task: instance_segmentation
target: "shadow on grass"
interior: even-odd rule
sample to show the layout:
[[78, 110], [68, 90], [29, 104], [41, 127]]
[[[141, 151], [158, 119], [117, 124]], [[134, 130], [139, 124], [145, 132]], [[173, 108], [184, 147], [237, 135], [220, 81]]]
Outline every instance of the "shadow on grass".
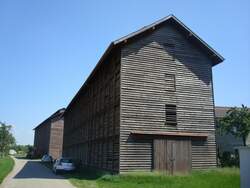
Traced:
[[232, 188], [236, 188], [240, 187], [239, 182], [239, 170], [230, 168], [226, 169], [215, 169], [199, 171], [194, 171], [190, 174], [169, 176], [164, 173], [156, 172], [135, 172], [127, 173], [116, 175], [111, 174], [110, 172], [97, 170], [92, 168], [83, 168], [74, 172], [62, 173], [62, 175], [70, 181], [74, 186], [84, 188], [96, 188], [100, 187], [105, 188], [126, 188], [130, 187], [137, 188], [141, 188], [145, 187], [150, 188], [167, 188], [165, 187], [174, 188], [186, 187], [199, 188], [223, 187]]
[[103, 171], [97, 170], [90, 168], [82, 168], [80, 169], [79, 169], [71, 173], [63, 173], [63, 177], [64, 176], [68, 178], [76, 179], [81, 180], [96, 180], [106, 175], [110, 175], [112, 174], [106, 171]]

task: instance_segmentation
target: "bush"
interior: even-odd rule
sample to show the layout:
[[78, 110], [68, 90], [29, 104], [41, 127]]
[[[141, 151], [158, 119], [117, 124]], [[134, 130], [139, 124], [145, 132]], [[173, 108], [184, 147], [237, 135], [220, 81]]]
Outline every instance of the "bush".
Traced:
[[234, 153], [225, 151], [226, 152], [224, 152], [220, 155], [218, 156], [220, 164], [223, 167], [239, 167], [239, 157], [238, 150], [234, 150], [236, 151]]

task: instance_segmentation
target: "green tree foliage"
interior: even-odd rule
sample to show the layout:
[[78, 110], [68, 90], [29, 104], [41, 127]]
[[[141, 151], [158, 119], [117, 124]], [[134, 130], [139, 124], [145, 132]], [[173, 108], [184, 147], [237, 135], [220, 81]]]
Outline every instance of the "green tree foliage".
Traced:
[[250, 112], [247, 107], [247, 106], [242, 105], [242, 108], [239, 108], [235, 107], [228, 110], [225, 117], [220, 120], [220, 127], [222, 131], [223, 132], [228, 134], [229, 133], [230, 133], [236, 137], [242, 139], [244, 146], [246, 146], [246, 139], [250, 132]]
[[10, 148], [13, 149], [17, 152], [17, 155], [15, 156], [20, 157], [26, 157], [30, 158], [33, 157], [33, 151], [34, 149], [32, 145], [14, 145]]
[[28, 153], [30, 145], [14, 145], [10, 148], [13, 149], [17, 152]]
[[7, 125], [4, 123], [0, 122], [0, 156], [7, 154], [11, 146], [15, 144], [15, 139], [12, 134], [11, 131], [12, 126], [11, 125]]

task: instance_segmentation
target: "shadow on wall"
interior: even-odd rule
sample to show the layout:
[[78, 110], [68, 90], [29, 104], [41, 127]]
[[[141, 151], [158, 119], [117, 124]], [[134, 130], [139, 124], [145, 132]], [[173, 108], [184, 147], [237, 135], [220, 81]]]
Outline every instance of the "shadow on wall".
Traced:
[[[145, 55], [143, 51], [149, 51], [150, 48], [155, 48], [155, 50], [150, 50], [151, 56], [155, 58], [151, 59], [152, 69], [154, 68], [158, 60], [161, 64], [163, 60], [164, 61], [168, 62], [168, 67], [171, 63], [171, 60], [165, 58], [172, 57], [172, 63], [171, 67], [175, 69], [176, 72], [181, 71], [185, 72], [185, 77], [189, 79], [193, 79], [193, 75], [207, 86], [211, 85], [211, 74], [204, 74], [204, 71], [210, 69], [212, 65], [211, 62], [201, 50], [189, 41], [187, 37], [183, 36], [175, 27], [166, 23], [164, 26], [152, 33], [148, 33], [146, 37], [142, 39], [137, 39], [132, 45], [128, 44], [128, 48], [123, 52], [123, 57], [128, 59], [130, 55], [137, 55], [140, 59], [141, 62], [147, 62], [150, 60], [147, 58], [143, 58]], [[188, 85], [188, 87], [192, 87], [189, 82], [190, 81], [185, 79], [181, 81], [184, 81], [188, 83], [183, 83], [183, 85]], [[144, 76], [147, 77], [147, 72], [144, 72]], [[141, 46], [145, 46], [142, 51]], [[139, 67], [142, 69], [145, 67]], [[164, 40], [161, 39], [164, 38]]]
[[23, 178], [32, 178], [49, 179], [65, 179], [64, 177], [56, 175], [48, 168], [44, 166], [38, 161], [28, 161], [24, 166], [18, 173], [14, 178], [16, 179]]

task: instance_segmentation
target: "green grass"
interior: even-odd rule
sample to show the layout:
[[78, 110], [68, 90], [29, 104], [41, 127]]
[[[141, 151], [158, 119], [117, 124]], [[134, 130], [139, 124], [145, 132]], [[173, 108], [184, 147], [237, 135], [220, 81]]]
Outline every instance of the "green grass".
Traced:
[[0, 184], [1, 184], [4, 178], [10, 173], [14, 166], [14, 161], [11, 157], [7, 156], [7, 157], [0, 158]]
[[[118, 175], [112, 175], [106, 172], [93, 170], [93, 169], [86, 168], [74, 173], [66, 173], [62, 175], [69, 179], [72, 184], [78, 188], [142, 188], [181, 188], [185, 187], [190, 188], [240, 188], [240, 183], [239, 168], [219, 168], [207, 170], [198, 171], [194, 171], [188, 175], [181, 175], [169, 176], [165, 174], [161, 173], [153, 172], [142, 172], [126, 173]], [[51, 168], [51, 164], [47, 163], [42, 163], [49, 168]]]
[[[83, 168], [85, 169], [80, 169], [82, 170], [74, 173], [66, 173], [62, 175], [67, 178], [68, 178], [70, 182], [78, 188], [99, 188], [98, 181], [107, 176], [110, 176], [109, 175], [107, 172], [97, 171], [87, 168]], [[111, 178], [113, 176], [111, 175], [110, 175]]]
[[240, 182], [239, 169], [235, 168], [224, 168], [222, 169], [214, 169], [203, 171], [194, 171], [189, 175], [184, 175], [168, 176], [164, 174], [154, 172], [148, 173], [139, 172], [133, 173], [129, 173], [117, 175], [111, 175], [104, 172], [97, 172], [93, 170], [88, 169], [84, 169], [79, 172], [72, 174], [64, 174], [65, 178], [66, 176], [72, 184], [79, 188], [142, 188], [181, 188], [185, 187], [190, 188], [240, 188]]

